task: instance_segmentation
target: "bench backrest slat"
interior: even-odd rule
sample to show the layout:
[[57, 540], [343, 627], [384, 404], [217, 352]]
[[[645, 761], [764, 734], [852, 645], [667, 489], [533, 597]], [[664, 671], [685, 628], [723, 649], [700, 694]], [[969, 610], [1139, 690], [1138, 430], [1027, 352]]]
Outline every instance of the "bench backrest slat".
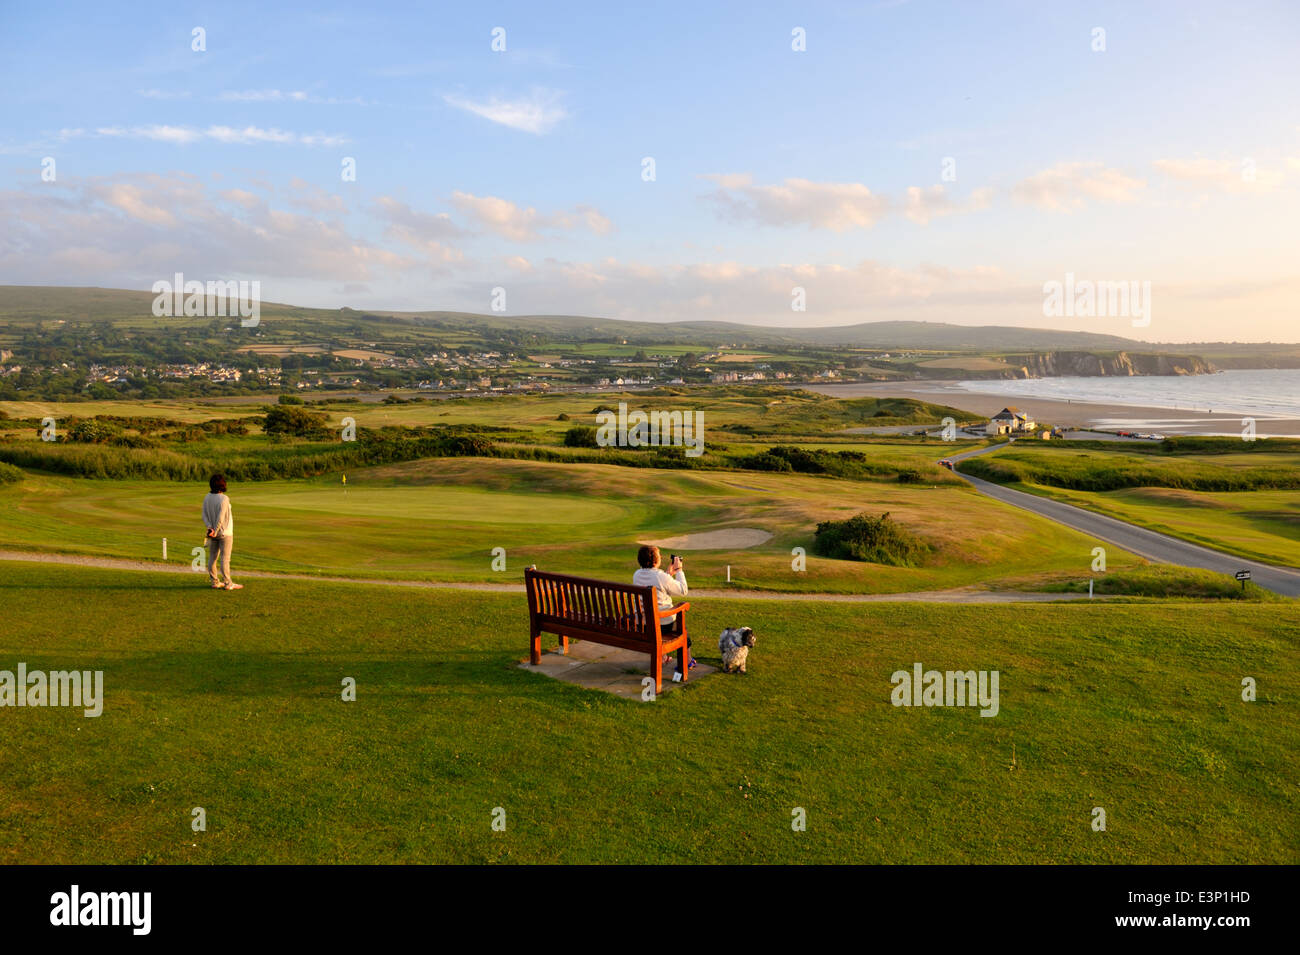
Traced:
[[524, 571], [530, 615], [550, 617], [573, 622], [575, 627], [653, 642], [658, 625], [655, 610], [654, 588], [543, 572], [530, 568]]

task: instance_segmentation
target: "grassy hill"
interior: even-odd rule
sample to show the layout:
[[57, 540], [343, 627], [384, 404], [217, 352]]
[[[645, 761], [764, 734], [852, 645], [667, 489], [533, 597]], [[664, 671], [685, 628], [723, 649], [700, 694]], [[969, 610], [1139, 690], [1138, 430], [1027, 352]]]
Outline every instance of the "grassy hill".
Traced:
[[[439, 310], [404, 312], [379, 310], [315, 309], [267, 302], [262, 305], [261, 339], [309, 332], [317, 337], [343, 332], [380, 339], [421, 330], [471, 333], [487, 331], [529, 332], [558, 339], [578, 341], [627, 340], [629, 344], [742, 344], [767, 347], [800, 346], [942, 349], [984, 351], [1027, 349], [1135, 349], [1143, 344], [1119, 336], [997, 326], [970, 327], [939, 323], [886, 321], [825, 328], [782, 328], [715, 322], [639, 322], [578, 316], [481, 314]], [[74, 324], [103, 322], [141, 328], [207, 326], [208, 319], [155, 318], [150, 311], [154, 296], [151, 292], [92, 288], [21, 286], [0, 286], [0, 322], [27, 324], [62, 321]]]
[[[527, 617], [522, 595], [462, 593], [295, 581], [254, 581], [238, 594], [211, 591], [182, 575], [2, 564], [8, 620], [0, 643], [3, 666], [104, 671], [104, 715], [89, 720], [71, 709], [8, 709], [0, 727], [0, 862], [87, 863], [773, 862], [995, 863], [1297, 863], [1300, 724], [1292, 702], [1300, 693], [1300, 610], [1161, 601], [1132, 605], [958, 607], [695, 600], [691, 624], [700, 660], [717, 661], [711, 639], [724, 625], [751, 625], [759, 638], [746, 677], [710, 676], [648, 703], [624, 700], [516, 669], [526, 655]], [[909, 709], [890, 706], [890, 674], [919, 661], [929, 669], [998, 669], [1000, 710], [992, 719], [965, 708]], [[1258, 679], [1259, 701], [1241, 702], [1241, 677]], [[191, 809], [206, 809], [207, 832], [191, 831]], [[356, 702], [341, 702], [343, 678], [356, 679]], [[1094, 806], [1107, 811], [1106, 832], [1090, 829]], [[794, 808], [807, 811], [807, 831], [790, 828]], [[506, 831], [490, 828], [496, 807], [506, 809]]]

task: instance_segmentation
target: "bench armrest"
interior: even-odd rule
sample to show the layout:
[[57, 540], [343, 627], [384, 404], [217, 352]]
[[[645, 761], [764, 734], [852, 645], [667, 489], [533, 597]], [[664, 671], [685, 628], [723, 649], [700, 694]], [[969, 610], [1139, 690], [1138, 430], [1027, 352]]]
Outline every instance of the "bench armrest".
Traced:
[[656, 609], [656, 617], [660, 619], [670, 616], [673, 616], [690, 608], [689, 602], [687, 602], [668, 609]]

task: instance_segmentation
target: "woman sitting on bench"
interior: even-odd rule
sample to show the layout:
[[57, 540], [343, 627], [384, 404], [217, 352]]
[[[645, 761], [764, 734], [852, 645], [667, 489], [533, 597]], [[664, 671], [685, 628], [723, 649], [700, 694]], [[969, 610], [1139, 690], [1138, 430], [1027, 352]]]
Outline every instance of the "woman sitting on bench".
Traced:
[[[639, 568], [634, 574], [632, 583], [637, 586], [650, 586], [655, 588], [659, 609], [664, 610], [673, 608], [673, 597], [685, 597], [688, 593], [687, 583], [682, 567], [681, 556], [674, 556], [670, 568], [671, 574], [660, 570], [661, 556], [659, 548], [653, 545], [644, 545], [639, 548], [637, 556]], [[674, 615], [662, 624], [662, 633], [678, 636], [682, 631], [682, 615]], [[691, 656], [688, 667], [693, 669], [697, 661]], [[688, 651], [692, 641], [688, 635]]]

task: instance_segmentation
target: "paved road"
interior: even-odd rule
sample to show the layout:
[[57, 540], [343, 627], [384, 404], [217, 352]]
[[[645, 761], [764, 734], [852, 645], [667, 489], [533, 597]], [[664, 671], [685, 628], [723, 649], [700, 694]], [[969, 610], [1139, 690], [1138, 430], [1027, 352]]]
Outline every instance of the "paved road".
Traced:
[[[1155, 562], [1200, 568], [1231, 575], [1241, 570], [1251, 570], [1253, 583], [1285, 596], [1300, 596], [1300, 571], [1252, 561], [1188, 542], [1083, 509], [1002, 486], [956, 471], [958, 475], [982, 492], [1001, 501], [1030, 511]], [[951, 456], [953, 462], [997, 450], [1007, 445], [999, 445]]]

